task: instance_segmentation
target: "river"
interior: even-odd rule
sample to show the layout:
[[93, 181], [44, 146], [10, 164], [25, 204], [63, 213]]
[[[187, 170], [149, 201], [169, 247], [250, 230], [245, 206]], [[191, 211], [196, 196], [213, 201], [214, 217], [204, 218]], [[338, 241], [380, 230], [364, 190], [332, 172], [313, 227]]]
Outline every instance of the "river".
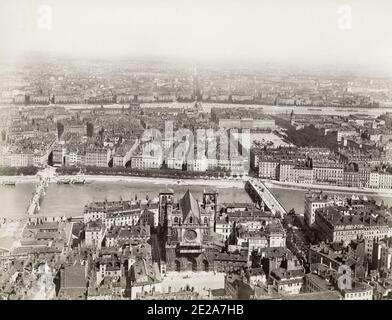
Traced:
[[[262, 109], [267, 114], [273, 115], [288, 114], [293, 110], [297, 114], [329, 115], [337, 115], [346, 116], [352, 114], [364, 114], [376, 117], [387, 112], [392, 112], [392, 107], [367, 108], [345, 107], [330, 107], [308, 106], [280, 106], [256, 104], [240, 104], [218, 103], [212, 103], [202, 102], [201, 104], [204, 111], [209, 113], [212, 108], [257, 108]], [[175, 108], [190, 107], [194, 106], [194, 102], [190, 103], [170, 102], [172, 103], [142, 103], [141, 107], [152, 108], [160, 107], [166, 109]], [[65, 104], [64, 107], [68, 109], [89, 109], [101, 107], [101, 105], [79, 104]], [[103, 106], [108, 109], [115, 108], [121, 108], [123, 104], [111, 104]], [[36, 105], [30, 105], [28, 106], [17, 106], [21, 108], [40, 107]], [[16, 107], [11, 105], [7, 105], [4, 107]]]
[[[128, 181], [92, 181], [85, 185], [67, 185], [51, 183], [43, 200], [41, 206], [40, 214], [51, 216], [79, 216], [83, 214], [84, 205], [92, 201], [117, 200], [121, 197], [125, 200], [135, 199], [136, 195], [138, 199], [145, 199], [148, 194], [150, 199], [156, 197], [161, 189], [163, 189], [167, 186], [173, 189], [178, 199], [189, 189], [195, 198], [201, 200], [203, 189], [212, 187], [201, 185], [183, 185], [156, 183]], [[20, 182], [14, 187], [0, 187], [0, 217], [11, 217], [24, 216], [34, 189], [35, 183], [29, 182]], [[281, 202], [288, 212], [293, 207], [297, 213], [302, 214], [304, 210], [304, 197], [307, 190], [276, 188], [269, 188], [273, 193]], [[213, 189], [217, 190], [219, 194], [218, 199], [219, 203], [226, 202], [252, 202], [243, 188], [235, 187], [224, 187], [219, 185]], [[383, 199], [386, 205], [392, 206], [392, 197], [384, 197], [368, 195], [368, 198], [373, 198], [379, 202]], [[338, 193], [343, 196], [345, 193]], [[346, 194], [348, 197], [352, 194]]]
[[[51, 216], [79, 216], [83, 214], [84, 205], [92, 201], [115, 200], [120, 200], [120, 197], [125, 200], [135, 199], [136, 195], [138, 199], [145, 199], [147, 195], [151, 198], [157, 197], [160, 190], [166, 188], [166, 184], [140, 182], [112, 181], [92, 181], [85, 185], [68, 185], [52, 183], [49, 186], [41, 204], [40, 214]], [[26, 210], [34, 189], [34, 183], [19, 183], [14, 187], [0, 187], [0, 201], [1, 205], [0, 212], [0, 217], [11, 217], [22, 216], [26, 214]], [[219, 192], [218, 202], [252, 202], [244, 189], [236, 187], [225, 187], [219, 186], [214, 188]], [[174, 190], [176, 196], [179, 198], [189, 189], [197, 200], [202, 200], [203, 189], [212, 187], [201, 185], [168, 185], [168, 187]]]

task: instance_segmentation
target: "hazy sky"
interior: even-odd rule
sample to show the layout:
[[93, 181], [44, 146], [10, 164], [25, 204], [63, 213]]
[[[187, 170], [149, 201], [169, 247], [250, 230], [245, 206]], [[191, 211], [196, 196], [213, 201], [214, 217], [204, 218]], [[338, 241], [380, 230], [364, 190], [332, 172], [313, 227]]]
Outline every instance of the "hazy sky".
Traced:
[[[39, 51], [63, 54], [108, 57], [120, 55], [125, 56], [157, 56], [189, 58], [194, 60], [217, 59], [227, 61], [240, 59], [304, 64], [345, 63], [359, 64], [372, 68], [392, 70], [392, 0], [386, 0], [268, 0], [127, 0], [0, 0], [0, 53], [2, 57], [15, 57], [33, 51]], [[39, 9], [43, 4], [51, 7], [51, 17], [45, 14], [45, 9]], [[352, 22], [347, 21], [348, 10], [343, 5], [350, 5]]]

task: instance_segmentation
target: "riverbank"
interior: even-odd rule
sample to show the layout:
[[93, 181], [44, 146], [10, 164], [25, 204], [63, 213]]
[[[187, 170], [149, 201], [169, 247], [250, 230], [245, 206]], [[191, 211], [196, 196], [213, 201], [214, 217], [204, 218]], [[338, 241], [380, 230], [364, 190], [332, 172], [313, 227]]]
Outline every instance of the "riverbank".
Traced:
[[36, 175], [33, 175], [29, 176], [0, 176], [0, 184], [2, 184], [4, 182], [17, 182], [15, 183], [22, 182], [37, 182], [39, 181], [39, 177]]
[[[159, 178], [161, 177], [149, 177], [113, 175], [83, 175], [83, 177], [86, 181], [86, 183], [97, 182], [116, 182], [139, 183], [150, 183], [156, 185], [171, 185], [188, 186], [203, 185], [212, 187], [214, 186], [222, 188], [244, 188], [244, 184], [250, 177], [235, 178], [193, 179]], [[350, 194], [357, 194], [355, 193], [374, 195], [386, 197], [392, 197], [392, 189], [355, 188], [351, 187], [327, 185], [305, 184], [286, 182], [282, 182], [274, 180], [262, 180], [268, 188], [276, 188], [292, 190], [322, 190], [339, 193]], [[19, 183], [34, 183], [39, 181], [40, 177], [36, 175], [34, 176], [0, 176], [0, 184], [7, 181]], [[62, 175], [58, 176], [50, 177], [50, 183], [56, 183], [61, 179], [75, 179], [76, 175]]]
[[[176, 185], [187, 186], [196, 185], [215, 186], [223, 188], [228, 187], [243, 188], [245, 183], [248, 179], [248, 177], [241, 178], [211, 179], [203, 179], [199, 178], [195, 179], [181, 179], [169, 178], [149, 177], [113, 175], [84, 175], [82, 176], [86, 181], [86, 183], [95, 182], [118, 182], [141, 183], [147, 183], [169, 185]], [[0, 184], [7, 181], [19, 183], [34, 182], [38, 182], [40, 178], [37, 176], [0, 176]], [[75, 179], [76, 175], [63, 175], [59, 176], [50, 177], [50, 183], [56, 183], [60, 180]]]
[[358, 188], [339, 186], [324, 185], [308, 184], [292, 183], [288, 182], [283, 182], [272, 180], [262, 180], [266, 185], [269, 188], [289, 189], [296, 190], [322, 190], [339, 193], [346, 194], [356, 194], [373, 195], [385, 197], [392, 197], [392, 189], [380, 189], [362, 188]]
[[[93, 175], [83, 175], [83, 177], [86, 181], [86, 183], [95, 182], [116, 182], [139, 183], [151, 183], [155, 185], [171, 185], [188, 186], [197, 185], [214, 186], [222, 188], [244, 188], [244, 184], [247, 179], [244, 178], [240, 179], [208, 179], [209, 180], [201, 179], [180, 179], [160, 178], [129, 176], [123, 176], [117, 175], [113, 176]], [[56, 182], [60, 179], [72, 179], [76, 177], [72, 175], [67, 176], [62, 176], [51, 178], [50, 182]]]

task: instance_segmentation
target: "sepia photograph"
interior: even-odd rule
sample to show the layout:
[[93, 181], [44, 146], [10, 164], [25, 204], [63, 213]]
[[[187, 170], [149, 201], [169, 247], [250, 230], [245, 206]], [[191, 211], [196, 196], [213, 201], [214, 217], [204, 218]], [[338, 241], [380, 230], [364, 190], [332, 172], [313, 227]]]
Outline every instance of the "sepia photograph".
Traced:
[[[209, 0], [1, 0], [0, 13], [0, 300], [132, 300], [141, 301], [143, 316], [247, 315], [247, 301], [266, 300], [392, 300], [392, 1], [388, 0]], [[177, 301], [190, 303], [187, 308]]]

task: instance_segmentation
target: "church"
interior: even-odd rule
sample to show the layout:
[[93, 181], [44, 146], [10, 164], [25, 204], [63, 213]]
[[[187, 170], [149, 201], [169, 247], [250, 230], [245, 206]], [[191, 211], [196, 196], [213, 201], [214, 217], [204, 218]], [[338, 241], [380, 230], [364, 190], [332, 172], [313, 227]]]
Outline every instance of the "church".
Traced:
[[167, 189], [159, 194], [159, 227], [161, 236], [165, 241], [165, 246], [164, 250], [165, 254], [166, 271], [212, 271], [214, 253], [219, 252], [220, 248], [215, 245], [213, 240], [214, 236], [214, 223], [218, 210], [217, 202], [218, 194], [216, 191], [203, 191], [203, 198], [201, 203], [195, 199], [189, 189], [178, 202], [174, 200], [174, 193], [172, 189]]

